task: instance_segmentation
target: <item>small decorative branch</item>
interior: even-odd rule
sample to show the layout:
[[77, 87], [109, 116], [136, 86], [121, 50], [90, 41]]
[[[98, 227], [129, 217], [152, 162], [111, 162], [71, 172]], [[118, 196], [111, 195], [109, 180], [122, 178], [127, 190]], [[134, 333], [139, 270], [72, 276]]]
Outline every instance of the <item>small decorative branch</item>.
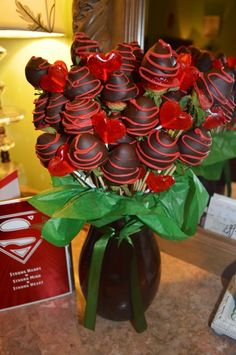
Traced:
[[98, 176], [98, 179], [103, 189], [107, 189], [107, 188], [101, 176]]
[[46, 14], [47, 26], [43, 24], [42, 15], [40, 12], [36, 16], [33, 12], [27, 5], [23, 5], [20, 1], [16, 0], [15, 1], [16, 7], [16, 11], [22, 19], [28, 23], [28, 28], [34, 31], [36, 31], [40, 30], [46, 32], [52, 32], [53, 30], [55, 18], [55, 0], [54, 0], [49, 12], [49, 8], [47, 0], [45, 0]]
[[81, 186], [93, 188], [96, 187], [92, 182], [88, 182], [86, 178], [78, 171], [75, 171], [72, 173], [77, 180], [83, 185]]
[[176, 166], [174, 165], [173, 165], [163, 173], [165, 174], [163, 175], [168, 176], [166, 175], [172, 176], [175, 170], [176, 170]]
[[139, 188], [140, 191], [144, 191], [146, 187], [146, 181], [150, 172], [151, 171], [147, 171], [143, 179], [142, 180], [140, 185]]

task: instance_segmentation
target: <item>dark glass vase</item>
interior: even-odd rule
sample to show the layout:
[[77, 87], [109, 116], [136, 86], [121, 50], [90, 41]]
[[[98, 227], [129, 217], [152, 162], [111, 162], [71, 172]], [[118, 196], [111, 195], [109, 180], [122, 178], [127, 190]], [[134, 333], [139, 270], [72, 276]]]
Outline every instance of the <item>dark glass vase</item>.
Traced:
[[[97, 313], [101, 316], [107, 319], [118, 321], [131, 320], [133, 315], [132, 310], [130, 284], [131, 262], [134, 251], [136, 255], [138, 276], [139, 283], [144, 309], [146, 310], [154, 298], [158, 289], [160, 278], [160, 254], [158, 246], [152, 231], [145, 226], [141, 231], [130, 236], [133, 243], [132, 247], [125, 239], [118, 247], [117, 239], [113, 238], [109, 241], [105, 252], [101, 272]], [[91, 258], [94, 244], [101, 235], [101, 231], [95, 227], [91, 227], [85, 243], [81, 251], [79, 267], [79, 275], [82, 290], [86, 299], [87, 291], [88, 275]], [[120, 230], [124, 224], [124, 220], [120, 220], [111, 224], [116, 231]]]

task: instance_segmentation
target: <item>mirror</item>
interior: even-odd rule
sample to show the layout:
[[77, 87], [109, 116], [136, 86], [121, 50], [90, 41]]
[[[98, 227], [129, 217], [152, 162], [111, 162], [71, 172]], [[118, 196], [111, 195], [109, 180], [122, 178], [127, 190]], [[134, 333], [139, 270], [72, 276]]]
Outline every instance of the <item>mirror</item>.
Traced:
[[[152, 46], [158, 38], [162, 38], [175, 49], [182, 45], [194, 45], [198, 48], [207, 49], [214, 51], [222, 51], [228, 55], [234, 55], [234, 45], [232, 40], [233, 30], [232, 32], [233, 15], [236, 9], [236, 2], [232, 0], [226, 2], [222, 0], [201, 0], [197, 1], [179, 0], [168, 0], [164, 1], [148, 0], [73, 0], [73, 32], [84, 32], [92, 39], [98, 40], [103, 51], [107, 51], [113, 48], [120, 42], [130, 42], [134, 40], [138, 41], [142, 48], [146, 50]], [[221, 194], [226, 193], [226, 184], [228, 180], [222, 175], [219, 181], [204, 182], [210, 194], [216, 192]], [[235, 170], [235, 160], [230, 162], [230, 168], [233, 181], [236, 181]]]
[[73, 32], [84, 32], [92, 39], [98, 40], [104, 52], [113, 48], [118, 42], [130, 42], [136, 39], [143, 48], [144, 37], [145, 17], [145, 0], [78, 0], [74, 0], [72, 9], [73, 13]]

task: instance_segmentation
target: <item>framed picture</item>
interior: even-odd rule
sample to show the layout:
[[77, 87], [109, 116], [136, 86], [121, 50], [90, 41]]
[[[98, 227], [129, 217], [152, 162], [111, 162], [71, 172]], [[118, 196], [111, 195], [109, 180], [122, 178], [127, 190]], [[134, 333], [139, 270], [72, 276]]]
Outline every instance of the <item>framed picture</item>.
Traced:
[[226, 291], [214, 318], [211, 324], [211, 328], [219, 335], [226, 335], [236, 340], [236, 273], [232, 278]]
[[203, 35], [210, 38], [218, 36], [220, 29], [220, 16], [214, 15], [210, 15], [212, 16], [204, 16], [203, 23]]

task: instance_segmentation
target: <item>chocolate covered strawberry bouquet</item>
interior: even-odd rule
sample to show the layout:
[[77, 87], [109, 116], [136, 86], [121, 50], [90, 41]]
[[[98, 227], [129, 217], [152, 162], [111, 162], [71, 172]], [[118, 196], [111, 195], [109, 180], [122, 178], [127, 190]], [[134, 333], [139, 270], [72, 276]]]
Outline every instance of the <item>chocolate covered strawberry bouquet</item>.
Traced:
[[[197, 92], [200, 105], [206, 112], [211, 113], [201, 125], [211, 130], [212, 140], [212, 144], [210, 152], [207, 158], [200, 165], [193, 167], [193, 171], [201, 178], [211, 194], [214, 192], [213, 186], [216, 186], [218, 180], [221, 187], [223, 183], [227, 184], [227, 192], [230, 196], [230, 173], [229, 160], [236, 157], [236, 146], [235, 142], [236, 136], [236, 111], [235, 107], [236, 87], [234, 78], [236, 73], [236, 57], [228, 56], [222, 53], [216, 53], [199, 49], [193, 46], [183, 47], [177, 49], [178, 55], [190, 57], [193, 64], [201, 72], [201, 76], [197, 80], [195, 86]], [[226, 74], [223, 78], [221, 72]], [[211, 181], [215, 181], [213, 185]], [[210, 180], [210, 184], [207, 182]]]
[[[206, 159], [211, 150], [212, 138], [211, 130], [230, 124], [235, 107], [233, 98], [234, 76], [231, 71], [222, 67], [205, 72], [197, 68], [193, 52], [186, 50], [174, 51], [169, 44], [160, 39], [144, 54], [137, 42], [118, 44], [116, 48], [105, 54], [100, 50], [98, 42], [90, 39], [83, 33], [76, 33], [71, 48], [72, 65], [70, 69], [61, 61], [51, 63], [40, 57], [32, 57], [26, 65], [25, 72], [28, 81], [35, 89], [37, 97], [34, 103], [33, 122], [36, 129], [42, 131], [36, 142], [36, 155], [52, 177], [52, 188], [30, 199], [30, 203], [50, 217], [43, 227], [42, 234], [44, 238], [58, 246], [69, 244], [86, 222], [102, 230], [106, 240], [116, 237], [119, 246], [124, 240], [132, 244], [131, 236], [147, 226], [165, 239], [182, 240], [194, 234], [199, 220], [208, 201], [208, 194], [190, 167], [197, 167]], [[108, 227], [119, 219], [123, 221], [122, 229], [118, 232]]]
[[[157, 198], [157, 209], [162, 198], [171, 194], [173, 190], [180, 191], [178, 185], [182, 180], [190, 187], [190, 180], [194, 180], [194, 186], [204, 195], [204, 191], [190, 168], [200, 165], [209, 154], [212, 142], [211, 130], [230, 124], [235, 108], [233, 97], [234, 73], [229, 68], [222, 65], [217, 68], [213, 67], [208, 71], [200, 71], [201, 62], [194, 48], [180, 48], [176, 53], [169, 44], [160, 39], [144, 54], [137, 42], [118, 44], [116, 48], [105, 54], [100, 51], [98, 42], [90, 39], [83, 33], [76, 33], [71, 48], [72, 66], [68, 69], [61, 60], [51, 64], [47, 60], [40, 57], [32, 57], [26, 65], [25, 72], [27, 80], [35, 88], [37, 96], [33, 113], [33, 123], [36, 129], [44, 132], [38, 136], [36, 144], [36, 153], [42, 164], [52, 175], [54, 185], [77, 185], [81, 189], [87, 189], [94, 194], [99, 193], [114, 198], [115, 214], [112, 207], [109, 214], [99, 213], [93, 217], [84, 213], [81, 225], [86, 222], [104, 225], [128, 213], [119, 208], [120, 199], [132, 201]], [[141, 202], [148, 210], [140, 216], [136, 210], [130, 213], [130, 217], [146, 223], [162, 236], [169, 238], [185, 238], [187, 234], [174, 216], [172, 223], [178, 227], [171, 232], [148, 221], [148, 216], [155, 214], [148, 204]], [[192, 225], [196, 225], [207, 198], [205, 197], [196, 219]], [[44, 195], [38, 195], [33, 201], [42, 199]], [[68, 202], [66, 198], [64, 202], [68, 210]], [[56, 205], [55, 211], [63, 207]], [[103, 209], [102, 199], [99, 209]], [[191, 235], [195, 228], [190, 227]], [[172, 211], [173, 200], [169, 207]], [[57, 244], [62, 242], [54, 240]]]

